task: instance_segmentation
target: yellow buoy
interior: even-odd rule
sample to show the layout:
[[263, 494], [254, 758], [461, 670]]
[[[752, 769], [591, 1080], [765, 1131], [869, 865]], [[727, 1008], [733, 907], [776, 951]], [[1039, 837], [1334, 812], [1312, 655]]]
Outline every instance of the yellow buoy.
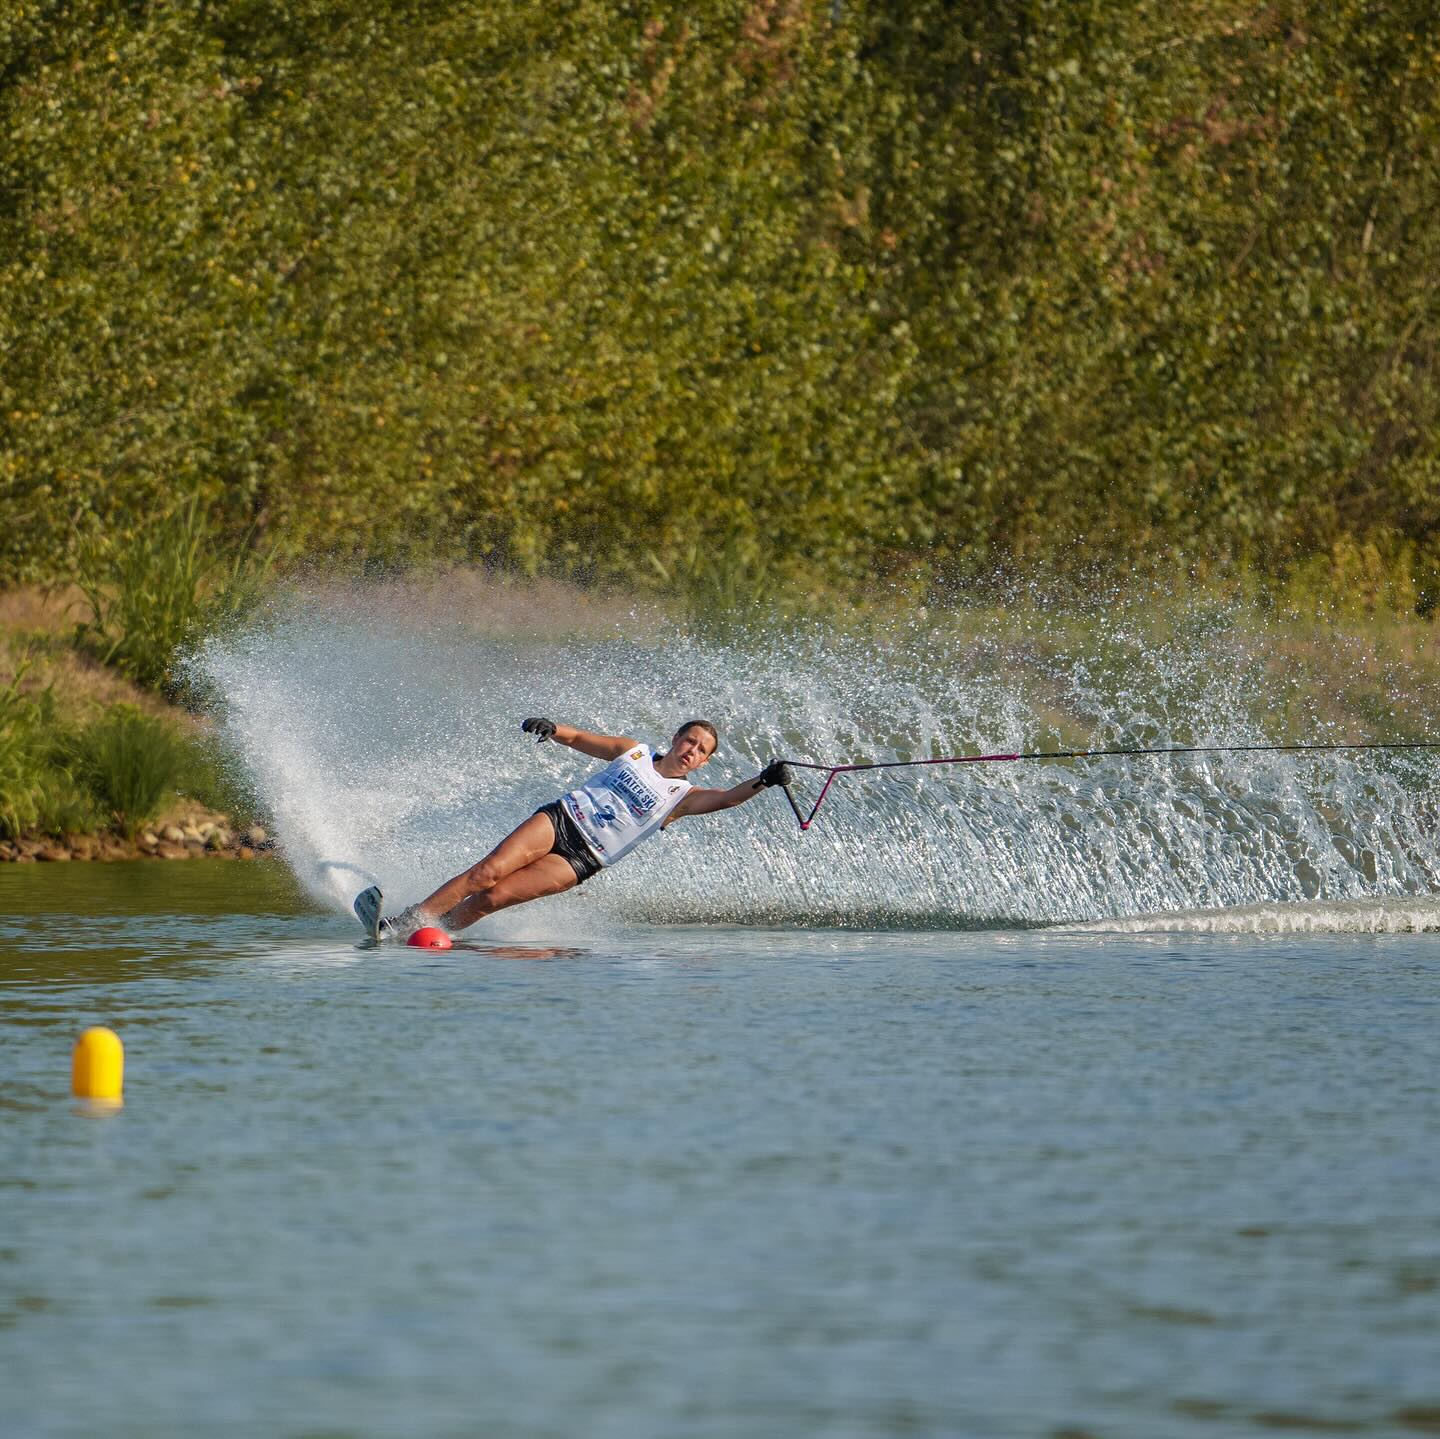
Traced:
[[75, 1097], [99, 1100], [120, 1101], [122, 1096], [124, 1057], [123, 1044], [111, 1029], [97, 1025], [82, 1032], [75, 1043], [72, 1056], [72, 1087]]

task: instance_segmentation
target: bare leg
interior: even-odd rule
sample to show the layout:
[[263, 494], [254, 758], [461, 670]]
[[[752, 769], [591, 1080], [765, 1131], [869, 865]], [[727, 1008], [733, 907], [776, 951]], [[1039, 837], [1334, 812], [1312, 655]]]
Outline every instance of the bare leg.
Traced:
[[[444, 883], [417, 907], [419, 917], [427, 924], [448, 914], [472, 896], [487, 890], [511, 873], [524, 868], [549, 855], [555, 841], [555, 829], [549, 817], [543, 814], [535, 814], [523, 822], [480, 862]], [[561, 862], [573, 877], [574, 873], [568, 863]]]
[[538, 898], [563, 892], [578, 884], [578, 876], [569, 862], [558, 855], [548, 854], [523, 868], [513, 872], [488, 888], [471, 895], [442, 917], [446, 928], [453, 931], [465, 928], [482, 918], [499, 910]]

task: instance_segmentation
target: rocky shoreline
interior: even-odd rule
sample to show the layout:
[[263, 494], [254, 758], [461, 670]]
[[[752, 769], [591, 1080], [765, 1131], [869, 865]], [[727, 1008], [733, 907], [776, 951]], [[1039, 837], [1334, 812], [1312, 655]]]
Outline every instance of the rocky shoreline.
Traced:
[[147, 827], [133, 840], [115, 833], [26, 837], [0, 841], [0, 862], [26, 863], [83, 861], [176, 860], [203, 858], [250, 860], [267, 858], [275, 852], [272, 839], [260, 825], [252, 825], [243, 831], [232, 828], [224, 816]]

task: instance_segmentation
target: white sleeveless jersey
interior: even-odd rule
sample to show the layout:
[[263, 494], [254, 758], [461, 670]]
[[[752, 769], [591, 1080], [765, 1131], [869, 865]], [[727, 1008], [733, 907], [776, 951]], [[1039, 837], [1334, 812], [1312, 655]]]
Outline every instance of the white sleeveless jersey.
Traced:
[[686, 779], [667, 779], [656, 771], [651, 750], [638, 744], [560, 800], [602, 865], [609, 867], [657, 830], [692, 786]]

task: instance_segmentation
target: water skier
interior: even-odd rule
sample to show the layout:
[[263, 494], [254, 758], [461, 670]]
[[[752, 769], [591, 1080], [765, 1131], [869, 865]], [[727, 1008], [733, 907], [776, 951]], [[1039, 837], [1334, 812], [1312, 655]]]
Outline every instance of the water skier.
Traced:
[[378, 887], [365, 890], [354, 902], [355, 912], [372, 936], [406, 937], [421, 926], [438, 924], [453, 932], [501, 909], [571, 889], [623, 858], [640, 843], [680, 818], [733, 808], [752, 799], [765, 788], [789, 782], [784, 763], [772, 760], [757, 776], [727, 789], [700, 788], [687, 778], [714, 757], [719, 735], [710, 721], [694, 720], [683, 723], [662, 755], [633, 738], [597, 734], [542, 718], [527, 718], [521, 730], [609, 763], [577, 788], [537, 810], [478, 863], [450, 879], [427, 898], [390, 919], [380, 917], [383, 898]]

